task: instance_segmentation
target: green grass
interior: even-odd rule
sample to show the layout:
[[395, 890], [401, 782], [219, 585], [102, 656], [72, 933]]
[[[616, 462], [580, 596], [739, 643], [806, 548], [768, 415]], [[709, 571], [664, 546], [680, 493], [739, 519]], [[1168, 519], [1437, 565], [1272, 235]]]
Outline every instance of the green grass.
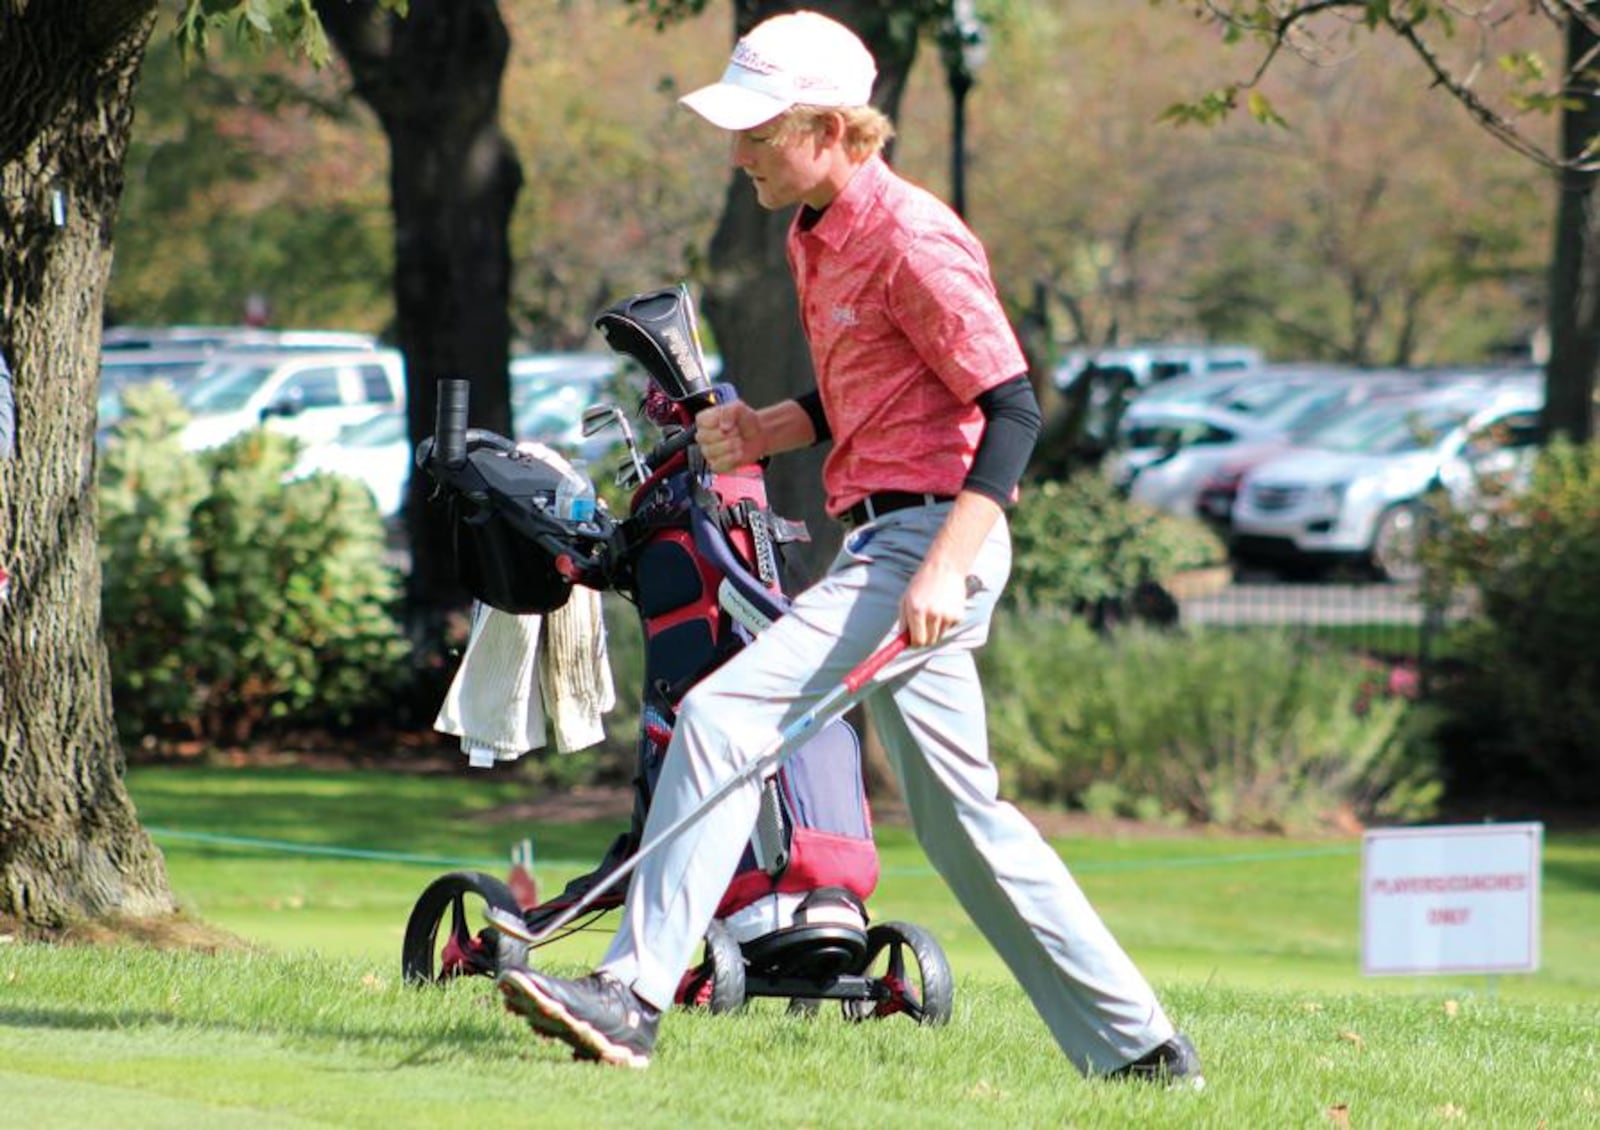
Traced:
[[[1364, 979], [1359, 975], [1359, 843], [1203, 837], [1059, 841], [1086, 891], [1204, 1053], [1210, 1086], [1198, 1095], [1080, 1080], [1055, 1051], [1036, 1015], [930, 871], [904, 828], [879, 826], [884, 879], [870, 906], [876, 919], [904, 918], [932, 929], [949, 956], [959, 982], [953, 1024], [929, 1031], [898, 1019], [852, 1026], [828, 1007], [812, 1022], [786, 1015], [781, 1001], [759, 999], [737, 1016], [669, 1015], [653, 1069], [639, 1074], [576, 1065], [505, 1013], [481, 978], [420, 992], [398, 982], [399, 940], [412, 899], [435, 874], [460, 864], [497, 870], [509, 842], [532, 831], [543, 890], [594, 865], [617, 825], [509, 827], [484, 820], [492, 806], [525, 798], [526, 786], [500, 776], [421, 778], [368, 773], [140, 769], [129, 774], [133, 795], [166, 854], [173, 885], [191, 913], [257, 943], [254, 951], [212, 955], [0, 944], [0, 1094], [8, 1126], [600, 1126], [961, 1127], [982, 1126], [1321, 1126], [1347, 1112], [1350, 1126], [1589, 1126], [1600, 1124], [1600, 990], [1593, 939], [1600, 933], [1600, 837], [1551, 835], [1546, 843], [1542, 970], [1520, 977]], [[605, 944], [598, 930], [542, 951], [547, 968], [578, 972]], [[262, 840], [327, 851], [322, 855], [287, 852]]]

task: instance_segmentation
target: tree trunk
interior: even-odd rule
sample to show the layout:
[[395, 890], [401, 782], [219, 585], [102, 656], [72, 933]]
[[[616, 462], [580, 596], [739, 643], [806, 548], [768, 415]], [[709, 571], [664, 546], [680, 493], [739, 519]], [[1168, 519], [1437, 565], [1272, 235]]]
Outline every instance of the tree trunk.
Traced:
[[[736, 171], [730, 179], [724, 210], [710, 247], [710, 275], [705, 284], [704, 313], [715, 334], [727, 379], [736, 385], [742, 398], [758, 407], [802, 393], [816, 383], [802, 331], [784, 244], [794, 209], [768, 212], [759, 205], [747, 178]], [[776, 513], [807, 522], [813, 540], [791, 556], [798, 581], [808, 582], [822, 575], [837, 549], [842, 531], [825, 513], [820, 485], [825, 448], [787, 454], [774, 461], [768, 473], [769, 496]], [[892, 119], [897, 117], [905, 84], [915, 57], [915, 35], [889, 19], [891, 6], [867, 0], [819, 0], [808, 7], [852, 27], [875, 57], [879, 72], [873, 102]], [[734, 41], [765, 19], [796, 7], [782, 0], [734, 0]]]
[[156, 0], [55, 0], [27, 3], [0, 2], [0, 344], [13, 368], [17, 418], [16, 452], [0, 469], [0, 558], [13, 575], [10, 603], [0, 607], [0, 915], [45, 930], [90, 917], [170, 915], [175, 909], [162, 858], [142, 830], [123, 782], [123, 759], [113, 722], [108, 659], [99, 624], [100, 590], [94, 467], [100, 321], [138, 70], [156, 15]]
[[[405, 17], [381, 11], [372, 0], [318, 0], [317, 11], [354, 76], [356, 92], [377, 114], [391, 145], [390, 177], [395, 226], [395, 293], [399, 344], [407, 364], [409, 430], [413, 445], [433, 433], [438, 378], [465, 378], [471, 382], [470, 424], [511, 435], [509, 380], [510, 217], [523, 180], [519, 161], [499, 127], [500, 87], [511, 42], [494, 0], [413, 0]], [[422, 474], [414, 474], [405, 511], [412, 560], [408, 591], [414, 624], [432, 625], [445, 610], [465, 602], [454, 576], [450, 530], [441, 507], [425, 505], [431, 485]]]
[[[1551, 351], [1547, 369], [1547, 395], [1542, 426], [1547, 436], [1563, 434], [1580, 443], [1592, 438], [1596, 378], [1600, 363], [1600, 197], [1597, 173], [1569, 168], [1560, 175], [1554, 250], [1550, 280]], [[1600, 135], [1600, 86], [1592, 75], [1592, 58], [1600, 47], [1600, 38], [1581, 20], [1568, 15], [1566, 46], [1568, 69], [1584, 68], [1572, 75], [1567, 93], [1575, 103], [1562, 112], [1562, 157], [1570, 163], [1595, 156], [1584, 152]], [[1589, 19], [1600, 19], [1600, 2], [1585, 5]]]

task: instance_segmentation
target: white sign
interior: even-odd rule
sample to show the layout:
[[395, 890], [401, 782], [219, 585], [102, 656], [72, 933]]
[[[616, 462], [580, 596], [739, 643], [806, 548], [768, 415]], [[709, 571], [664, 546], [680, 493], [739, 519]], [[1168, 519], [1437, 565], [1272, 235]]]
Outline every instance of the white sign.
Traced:
[[1363, 840], [1362, 970], [1365, 975], [1393, 975], [1534, 972], [1539, 962], [1542, 823], [1465, 825], [1373, 830]]

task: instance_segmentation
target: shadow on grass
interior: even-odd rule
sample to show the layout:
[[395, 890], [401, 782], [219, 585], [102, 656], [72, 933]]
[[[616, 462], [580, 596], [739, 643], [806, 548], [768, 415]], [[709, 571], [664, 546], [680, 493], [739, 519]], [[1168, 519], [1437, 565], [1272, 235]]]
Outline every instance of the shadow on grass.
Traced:
[[[209, 1017], [187, 1017], [160, 1010], [96, 1010], [67, 1005], [57, 1008], [0, 1008], [0, 1027], [22, 1030], [135, 1033], [140, 1030], [239, 1035], [294, 1043], [302, 1040], [323, 1049], [329, 1041], [363, 1049], [363, 1053], [384, 1058], [386, 1048], [398, 1055], [383, 1067], [388, 1070], [460, 1060], [515, 1062], [524, 1059], [528, 1046], [540, 1046], [531, 1034], [524, 1042], [491, 1020], [490, 1008], [499, 1009], [499, 997], [485, 978], [486, 1006], [482, 1025], [463, 1024], [460, 1015], [441, 1020], [438, 1030], [420, 1038], [412, 1024], [390, 1024], [337, 1026], [292, 1024], [276, 1028], [258, 1023], [232, 1023]], [[413, 991], [426, 994], [432, 990], [424, 986]]]

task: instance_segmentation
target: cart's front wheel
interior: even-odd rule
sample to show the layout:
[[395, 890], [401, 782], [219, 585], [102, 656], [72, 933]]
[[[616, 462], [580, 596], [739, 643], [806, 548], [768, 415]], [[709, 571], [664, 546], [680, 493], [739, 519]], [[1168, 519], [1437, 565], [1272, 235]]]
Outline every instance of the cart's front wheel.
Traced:
[[403, 945], [402, 964], [405, 981], [422, 984], [468, 975], [494, 976], [498, 970], [499, 933], [491, 928], [477, 929], [487, 906], [521, 915], [521, 909], [507, 884], [486, 873], [461, 871], [442, 875], [427, 887], [416, 902], [407, 923]]
[[888, 922], [872, 926], [867, 935], [867, 956], [861, 972], [875, 981], [878, 992], [869, 1000], [845, 1000], [840, 1003], [846, 1020], [860, 1021], [904, 1014], [923, 1025], [945, 1024], [952, 1015], [954, 990], [951, 970], [942, 948], [928, 931], [909, 923]]
[[702, 1007], [714, 1014], [732, 1012], [743, 1006], [746, 995], [745, 962], [738, 942], [721, 922], [713, 922], [706, 935], [702, 961], [686, 973], [680, 984], [675, 1003], [684, 1007]]

